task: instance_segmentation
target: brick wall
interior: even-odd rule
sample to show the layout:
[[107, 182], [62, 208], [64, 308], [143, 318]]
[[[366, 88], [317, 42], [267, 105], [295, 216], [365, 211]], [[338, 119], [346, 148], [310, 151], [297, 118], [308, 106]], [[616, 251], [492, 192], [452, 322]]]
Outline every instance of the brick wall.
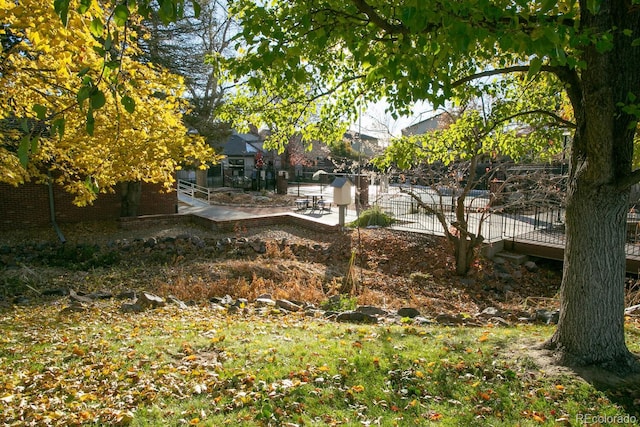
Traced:
[[[27, 183], [16, 187], [0, 182], [0, 230], [21, 227], [41, 227], [50, 225], [51, 221], [48, 186], [43, 184]], [[72, 204], [73, 197], [58, 186], [54, 186], [54, 201], [56, 213], [56, 222], [61, 223], [70, 223], [74, 222], [118, 219], [120, 215], [120, 191], [113, 194], [100, 194], [93, 205], [80, 208]], [[139, 215], [172, 214], [176, 212], [177, 200], [177, 194], [173, 192], [166, 193], [161, 191], [161, 185], [143, 183], [139, 211]]]

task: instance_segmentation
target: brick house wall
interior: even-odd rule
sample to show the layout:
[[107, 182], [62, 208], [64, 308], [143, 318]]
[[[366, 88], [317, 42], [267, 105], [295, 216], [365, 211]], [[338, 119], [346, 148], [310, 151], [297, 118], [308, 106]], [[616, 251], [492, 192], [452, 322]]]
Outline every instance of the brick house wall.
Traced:
[[[51, 224], [48, 186], [43, 184], [26, 183], [16, 187], [0, 182], [0, 231], [20, 227], [45, 227]], [[56, 213], [56, 222], [61, 223], [69, 223], [85, 221], [110, 220], [115, 220], [119, 218], [121, 205], [119, 188], [112, 194], [100, 194], [92, 206], [78, 207], [73, 204], [73, 196], [67, 193], [60, 187], [54, 185], [54, 202]], [[162, 186], [158, 184], [151, 184], [143, 183], [139, 211], [139, 215], [171, 214], [176, 212], [178, 202], [176, 192], [161, 192]]]

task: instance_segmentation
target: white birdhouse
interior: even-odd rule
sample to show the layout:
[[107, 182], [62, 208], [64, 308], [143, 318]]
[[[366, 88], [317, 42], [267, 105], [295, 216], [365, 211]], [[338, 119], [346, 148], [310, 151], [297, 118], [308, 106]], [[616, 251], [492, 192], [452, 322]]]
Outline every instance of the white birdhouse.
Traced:
[[335, 204], [339, 206], [344, 206], [352, 204], [352, 184], [350, 179], [346, 177], [338, 177], [330, 184], [333, 188], [333, 200]]

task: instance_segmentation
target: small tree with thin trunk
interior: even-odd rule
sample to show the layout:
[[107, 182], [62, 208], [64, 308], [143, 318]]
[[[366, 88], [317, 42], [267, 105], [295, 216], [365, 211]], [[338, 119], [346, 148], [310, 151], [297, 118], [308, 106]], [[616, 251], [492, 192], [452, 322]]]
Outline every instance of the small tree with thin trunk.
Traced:
[[457, 275], [463, 276], [468, 273], [476, 256], [476, 250], [484, 240], [482, 233], [482, 226], [489, 213], [489, 204], [476, 208], [473, 212], [479, 215], [478, 221], [474, 230], [469, 219], [470, 210], [467, 205], [469, 192], [476, 187], [477, 182], [475, 173], [468, 176], [466, 182], [462, 183], [455, 178], [459, 176], [456, 170], [468, 169], [464, 166], [477, 164], [477, 160], [457, 164], [454, 167], [445, 169], [446, 174], [439, 174], [430, 169], [426, 174], [421, 174], [418, 182], [426, 184], [429, 190], [427, 194], [412, 187], [400, 186], [400, 192], [409, 195], [418, 206], [418, 210], [422, 210], [427, 214], [435, 216], [441, 227], [446, 238], [452, 246], [455, 259], [455, 271]]
[[[426, 212], [435, 216], [441, 225], [445, 236], [452, 246], [455, 258], [455, 272], [459, 275], [467, 275], [476, 257], [477, 248], [483, 243], [482, 227], [491, 212], [490, 199], [479, 205], [473, 201], [469, 205], [469, 195], [482, 182], [490, 182], [499, 171], [497, 153], [510, 152], [512, 156], [522, 159], [527, 157], [515, 149], [524, 142], [519, 139], [526, 139], [540, 148], [538, 155], [553, 155], [560, 145], [547, 144], [545, 148], [541, 142], [560, 135], [553, 127], [537, 127], [532, 124], [526, 126], [522, 119], [526, 116], [517, 114], [512, 110], [506, 115], [504, 109], [499, 106], [483, 115], [476, 102], [469, 101], [464, 109], [459, 109], [454, 113], [447, 113], [439, 116], [439, 129], [415, 136], [404, 137], [393, 142], [384, 155], [376, 160], [377, 167], [386, 167], [393, 162], [402, 169], [418, 164], [432, 165], [439, 162], [443, 167], [423, 167], [419, 176], [435, 196], [435, 203], [428, 201], [414, 191], [401, 187], [401, 191], [407, 194]], [[479, 170], [484, 159], [495, 162], [490, 168]], [[472, 211], [478, 217], [474, 230], [468, 218]], [[530, 89], [526, 91], [531, 96], [539, 92]], [[514, 124], [513, 117], [519, 117], [520, 122]]]

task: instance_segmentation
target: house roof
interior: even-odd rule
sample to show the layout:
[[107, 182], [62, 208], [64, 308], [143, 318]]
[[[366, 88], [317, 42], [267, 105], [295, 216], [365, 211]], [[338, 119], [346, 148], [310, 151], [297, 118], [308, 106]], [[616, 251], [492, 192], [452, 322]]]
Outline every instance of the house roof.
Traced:
[[444, 113], [439, 113], [429, 118], [402, 129], [401, 132], [404, 136], [419, 135], [427, 133], [427, 132], [439, 129], [440, 125], [440, 116]]
[[344, 133], [344, 138], [352, 141], [358, 139], [362, 141], [372, 141], [377, 142], [379, 138], [354, 131], [348, 131]]
[[242, 134], [234, 133], [229, 136], [223, 150], [223, 154], [230, 156], [253, 156], [262, 150], [262, 143], [257, 135], [249, 134]]

